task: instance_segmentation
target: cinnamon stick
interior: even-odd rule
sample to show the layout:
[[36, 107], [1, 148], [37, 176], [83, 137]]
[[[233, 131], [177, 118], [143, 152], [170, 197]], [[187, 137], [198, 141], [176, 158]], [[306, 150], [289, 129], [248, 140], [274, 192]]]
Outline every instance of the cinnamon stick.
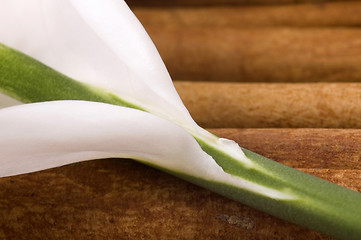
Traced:
[[195, 82], [186, 82], [176, 81], [175, 85], [184, 103], [193, 117], [201, 126], [206, 127], [236, 128], [241, 127], [249, 128], [252, 127], [286, 127], [297, 128], [301, 127], [324, 128], [361, 128], [361, 83], [302, 83], [298, 84], [284, 83], [268, 83], [264, 84], [260, 83], [249, 84], [245, 83], [217, 83]]
[[208, 81], [270, 82], [361, 82], [361, 70], [360, 66], [361, 58], [361, 32], [357, 29], [333, 29], [329, 28], [319, 29], [308, 29], [269, 28], [265, 29], [180, 29], [174, 30], [148, 29], [150, 34], [173, 78], [177, 80]]
[[167, 8], [161, 7], [155, 8], [143, 7], [139, 7], [132, 9], [145, 28], [177, 29], [190, 28], [253, 28], [276, 27], [355, 27], [361, 26], [361, 18], [360, 14], [361, 8], [361, 2], [328, 2], [321, 5], [311, 4], [300, 4], [276, 6], [229, 6], [201, 7], [197, 8], [193, 7], [179, 7]]
[[127, 0], [126, 2], [131, 6], [189, 6], [199, 6], [222, 5], [269, 5], [290, 4], [309, 3], [318, 4], [322, 4], [326, 2], [341, 1], [343, 0], [199, 0], [195, 1], [189, 0], [175, 0], [171, 1], [163, 0]]
[[[0, 215], [0, 236], [4, 239], [173, 239], [249, 239], [261, 240], [266, 239], [330, 240], [330, 238], [283, 221], [240, 204], [153, 169], [129, 160], [119, 159], [109, 159], [80, 163], [35, 173], [0, 179]], [[361, 139], [361, 130], [303, 129], [216, 129], [210, 131], [223, 137], [229, 137], [251, 149], [281, 162], [361, 192], [361, 168], [359, 159]]]

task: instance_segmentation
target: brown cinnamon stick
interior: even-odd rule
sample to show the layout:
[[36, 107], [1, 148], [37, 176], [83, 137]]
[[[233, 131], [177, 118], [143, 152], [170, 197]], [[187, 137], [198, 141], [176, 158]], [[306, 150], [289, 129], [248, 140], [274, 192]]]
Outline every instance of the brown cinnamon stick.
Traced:
[[301, 4], [278, 6], [231, 6], [201, 7], [197, 8], [191, 7], [186, 8], [182, 7], [166, 8], [162, 7], [156, 8], [142, 7], [134, 8], [134, 13], [146, 28], [177, 29], [188, 28], [249, 28], [280, 27], [357, 27], [361, 25], [361, 18], [360, 14], [361, 8], [361, 2], [332, 2], [320, 5], [312, 4]]
[[282, 127], [343, 128], [361, 128], [361, 83], [306, 83], [294, 84], [270, 83], [266, 84], [228, 83], [184, 82], [176, 81], [175, 85], [184, 103], [195, 120], [203, 127], [225, 127], [229, 128], [240, 127]]
[[[330, 238], [280, 220], [158, 171], [129, 160], [113, 159], [86, 162], [30, 174], [0, 179], [0, 238], [5, 239], [166, 239], [253, 239], [257, 240], [270, 239], [326, 240]], [[361, 171], [360, 158], [361, 130], [279, 129], [216, 129], [211, 131], [219, 136], [232, 138], [244, 146], [281, 162], [361, 192]]]
[[199, 0], [195, 1], [189, 0], [174, 0], [170, 1], [164, 0], [127, 0], [126, 2], [131, 6], [198, 6], [221, 5], [269, 5], [290, 4], [309, 3], [318, 4], [322, 4], [326, 2], [339, 1], [343, 0]]
[[357, 29], [330, 28], [306, 29], [268, 28], [266, 29], [167, 29], [148, 29], [150, 34], [173, 78], [177, 80], [210, 81], [272, 82], [361, 82], [361, 40], [361, 32]]

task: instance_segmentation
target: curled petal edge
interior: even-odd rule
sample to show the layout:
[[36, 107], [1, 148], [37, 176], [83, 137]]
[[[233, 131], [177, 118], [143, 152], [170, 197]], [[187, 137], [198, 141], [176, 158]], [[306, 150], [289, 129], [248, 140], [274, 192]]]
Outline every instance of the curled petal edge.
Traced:
[[54, 69], [70, 77], [79, 81], [105, 89], [149, 111], [178, 122], [191, 126], [195, 126], [194, 122], [178, 96], [168, 72], [154, 45], [145, 30], [124, 1], [116, 0], [91, 0], [87, 1], [71, 0], [60, 1], [56, 0], [15, 0], [11, 1], [0, 0], [1, 5], [0, 12], [0, 38], [2, 43], [19, 50], [33, 57]]

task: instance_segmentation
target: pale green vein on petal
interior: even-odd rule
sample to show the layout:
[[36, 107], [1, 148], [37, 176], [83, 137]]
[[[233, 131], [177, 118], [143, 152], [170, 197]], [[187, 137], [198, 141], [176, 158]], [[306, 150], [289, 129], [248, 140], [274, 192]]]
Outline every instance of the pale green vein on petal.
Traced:
[[0, 109], [6, 107], [18, 105], [23, 104], [23, 103], [5, 94], [2, 94], [1, 92], [1, 88], [0, 90]]

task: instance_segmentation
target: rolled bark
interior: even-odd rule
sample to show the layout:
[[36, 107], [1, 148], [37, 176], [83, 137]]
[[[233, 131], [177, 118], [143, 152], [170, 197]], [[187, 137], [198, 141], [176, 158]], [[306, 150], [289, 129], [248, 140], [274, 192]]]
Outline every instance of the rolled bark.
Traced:
[[[155, 239], [253, 239], [257, 240], [270, 239], [326, 240], [330, 238], [280, 220], [158, 171], [129, 160], [119, 159], [109, 159], [80, 163], [35, 173], [0, 179], [1, 186], [0, 193], [0, 236], [4, 239]], [[276, 160], [315, 175], [361, 192], [361, 171], [360, 158], [361, 130], [281, 129], [214, 129], [213, 133], [236, 140], [240, 144]]]
[[147, 29], [150, 34], [173, 78], [177, 80], [208, 81], [265, 82], [361, 82], [361, 70], [360, 66], [361, 58], [361, 33], [358, 29], [330, 28], [307, 29], [271, 28], [263, 29], [167, 29]]
[[195, 1], [191, 0], [175, 0], [171, 1], [165, 0], [127, 0], [126, 2], [131, 6], [199, 6], [222, 5], [269, 5], [290, 4], [309, 3], [318, 4], [322, 4], [326, 2], [343, 1], [341, 0], [199, 0]]
[[190, 8], [179, 7], [167, 8], [162, 7], [156, 8], [134, 8], [134, 13], [146, 28], [176, 29], [191, 28], [253, 28], [276, 27], [359, 27], [361, 24], [361, 2], [336, 2], [334, 3], [326, 3], [321, 5], [311, 4], [276, 6], [226, 6]]
[[195, 82], [186, 82], [176, 81], [175, 85], [179, 94], [195, 121], [203, 127], [214, 128], [220, 127], [233, 128], [253, 128], [272, 127], [301, 128], [361, 128], [361, 83], [301, 83], [297, 84], [267, 83], [263, 84], [259, 83], [217, 83]]

